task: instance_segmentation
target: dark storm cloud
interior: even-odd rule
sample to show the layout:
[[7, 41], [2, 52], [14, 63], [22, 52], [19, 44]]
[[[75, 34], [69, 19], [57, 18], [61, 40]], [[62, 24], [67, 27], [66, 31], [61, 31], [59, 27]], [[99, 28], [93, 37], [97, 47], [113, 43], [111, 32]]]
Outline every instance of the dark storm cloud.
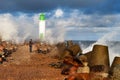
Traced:
[[34, 12], [45, 11], [45, 12], [58, 8], [58, 7], [63, 8], [77, 9], [84, 10], [85, 13], [97, 13], [95, 12], [102, 13], [107, 13], [116, 12], [113, 10], [117, 10], [118, 9], [114, 7], [117, 7], [114, 5], [118, 4], [119, 0], [118, 2], [114, 0], [3, 0], [1, 1], [0, 2], [0, 11], [3, 12], [18, 12], [16, 11], [25, 12]]

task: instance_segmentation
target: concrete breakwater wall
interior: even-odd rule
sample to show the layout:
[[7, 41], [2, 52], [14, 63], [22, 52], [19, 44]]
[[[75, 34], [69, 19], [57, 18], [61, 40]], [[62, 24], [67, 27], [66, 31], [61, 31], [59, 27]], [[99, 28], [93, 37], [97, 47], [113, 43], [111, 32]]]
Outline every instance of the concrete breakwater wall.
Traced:
[[103, 45], [94, 45], [94, 46], [91, 52], [86, 53], [85, 55], [86, 55], [88, 59], [89, 65], [91, 67], [98, 65], [103, 65], [104, 67], [104, 71], [102, 72], [109, 72], [110, 65], [109, 58], [109, 54], [108, 47]]

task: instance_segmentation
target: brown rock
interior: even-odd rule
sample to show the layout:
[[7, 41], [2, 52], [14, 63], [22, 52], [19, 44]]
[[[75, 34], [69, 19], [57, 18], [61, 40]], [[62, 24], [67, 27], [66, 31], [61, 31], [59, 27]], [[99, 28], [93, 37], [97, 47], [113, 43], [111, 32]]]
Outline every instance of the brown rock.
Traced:
[[120, 65], [120, 57], [115, 57], [112, 64], [110, 71], [111, 75], [113, 72], [113, 70], [115, 66]]
[[120, 64], [118, 65], [117, 65], [113, 68], [113, 72], [112, 79], [115, 80], [120, 80]]
[[93, 50], [90, 52], [86, 54], [85, 54], [88, 58], [90, 68], [91, 67], [97, 65], [104, 65], [105, 69], [104, 67], [104, 72], [108, 72], [110, 67], [109, 56], [108, 47], [103, 45], [94, 45]]
[[68, 40], [70, 41], [67, 41], [67, 47], [69, 47], [73, 46], [73, 44], [72, 40]]
[[82, 53], [82, 51], [79, 45], [77, 44], [75, 44], [67, 49], [71, 52], [73, 53], [70, 53], [74, 56], [75, 56], [79, 53]]

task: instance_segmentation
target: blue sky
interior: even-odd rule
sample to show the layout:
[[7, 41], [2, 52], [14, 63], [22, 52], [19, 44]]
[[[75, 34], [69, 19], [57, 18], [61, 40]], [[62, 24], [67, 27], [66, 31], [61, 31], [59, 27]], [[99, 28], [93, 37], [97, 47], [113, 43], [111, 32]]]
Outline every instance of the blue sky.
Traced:
[[[107, 38], [104, 39], [109, 40], [115, 40], [119, 41], [120, 39], [120, 25], [120, 0], [59, 0], [61, 1], [53, 0], [28, 0], [30, 1], [24, 0], [1, 0], [0, 5], [0, 21], [4, 21], [3, 20], [3, 17], [5, 21], [8, 21], [12, 28], [12, 33], [13, 29], [16, 29], [19, 31], [17, 32], [14, 30], [15, 31], [13, 32], [18, 34], [15, 36], [22, 36], [23, 34], [24, 33], [21, 34], [21, 29], [25, 33], [29, 32], [29, 35], [32, 35], [32, 38], [34, 35], [31, 33], [34, 32], [37, 28], [37, 16], [39, 16], [39, 13], [44, 12], [46, 15], [47, 23], [46, 28], [47, 26], [47, 32], [48, 36], [55, 36], [53, 37], [59, 40], [63, 40], [62, 38], [69, 40], [98, 40], [102, 38], [104, 36], [109, 35], [106, 37], [110, 37], [109, 39]], [[4, 26], [8, 26], [9, 25], [4, 25], [3, 22], [0, 23], [0, 24], [3, 29]], [[26, 26], [23, 27], [23, 25], [25, 25], [29, 26], [26, 28]], [[36, 35], [37, 37], [37, 32], [35, 32], [35, 37]], [[11, 33], [10, 37], [12, 35]], [[15, 26], [14, 28], [12, 27]], [[31, 36], [26, 36], [29, 37]], [[18, 21], [17, 19], [18, 17]], [[33, 24], [32, 22], [33, 20]]]
[[94, 13], [98, 12], [96, 13], [107, 14], [111, 14], [119, 12], [120, 7], [119, 2], [119, 0], [68, 0], [70, 1], [66, 0], [62, 0], [58, 1], [54, 0], [31, 0], [27, 1], [23, 0], [1, 0], [0, 7], [1, 12], [27, 12], [27, 13], [32, 12], [37, 12], [39, 13], [41, 11], [45, 12], [48, 11], [48, 12], [59, 7], [62, 8], [72, 9], [76, 9], [80, 10], [81, 9], [85, 11], [85, 13], [90, 14], [90, 13]]

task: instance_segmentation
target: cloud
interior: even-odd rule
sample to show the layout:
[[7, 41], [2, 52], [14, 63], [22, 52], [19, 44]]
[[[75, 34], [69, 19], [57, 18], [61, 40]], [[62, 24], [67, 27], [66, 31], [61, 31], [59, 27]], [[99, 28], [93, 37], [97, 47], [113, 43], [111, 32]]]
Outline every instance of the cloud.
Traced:
[[[92, 14], [84, 14], [83, 12], [76, 9], [77, 10], [72, 10], [69, 12], [65, 12], [65, 10], [59, 8], [57, 9], [52, 11], [48, 13], [44, 13], [46, 14], [47, 21], [46, 19], [46, 31], [47, 37], [45, 38], [49, 41], [58, 42], [63, 41], [66, 39], [83, 40], [96, 40], [103, 36], [103, 35], [112, 31], [118, 31], [120, 30], [119, 26], [120, 22], [120, 15], [118, 14], [108, 14], [104, 15]], [[26, 39], [32, 38], [34, 39], [38, 39], [38, 22], [39, 22], [38, 18], [39, 14], [36, 13], [31, 15], [29, 14], [24, 13], [20, 13], [16, 15], [15, 15], [8, 13], [3, 13], [5, 14], [0, 14], [0, 32], [2, 36], [3, 39], [6, 40], [16, 39], [17, 42], [23, 41]], [[120, 39], [117, 35], [117, 37], [113, 38], [115, 40], [120, 40]], [[60, 14], [59, 17], [56, 17], [56, 11], [58, 15], [59, 14]], [[119, 33], [118, 35], [120, 35]]]
[[55, 17], [59, 17], [63, 16], [63, 11], [61, 9], [57, 9], [55, 13]]
[[[108, 14], [104, 15], [94, 14], [90, 14], [88, 15], [83, 13], [83, 12], [76, 9], [77, 10], [72, 10], [69, 12], [65, 12], [65, 10], [62, 10], [64, 14], [60, 17], [55, 17], [55, 14], [54, 13], [58, 10], [60, 9], [58, 9], [54, 11], [49, 14], [50, 16], [47, 20], [47, 26], [52, 29], [53, 27], [53, 30], [55, 26], [60, 28], [64, 28], [66, 34], [65, 39], [73, 39], [73, 35], [75, 40], [96, 40], [108, 33], [114, 31], [120, 30], [119, 25], [120, 22], [119, 21], [120, 15], [118, 14]], [[113, 40], [120, 40], [120, 39], [117, 35], [117, 37], [113, 38]]]
[[[108, 46], [109, 53], [110, 59], [110, 63], [111, 65], [113, 60], [116, 56], [120, 56], [119, 51], [119, 47], [120, 43], [118, 42], [114, 42], [113, 40], [114, 38], [119, 36], [120, 34], [119, 33], [120, 29], [116, 31], [112, 31], [110, 32], [105, 34], [101, 37], [94, 43], [86, 48], [83, 49], [83, 53], [85, 53], [91, 51], [92, 51], [92, 49], [95, 44], [104, 45]], [[84, 45], [83, 44], [83, 46], [84, 46]]]
[[[120, 7], [119, 6], [119, 1], [117, 0], [118, 1], [112, 0], [68, 0], [70, 1], [64, 0], [59, 0], [61, 1], [53, 0], [32, 0], [28, 1], [22, 0], [12, 0], [10, 1], [6, 0], [2, 0], [0, 4], [0, 8], [1, 12], [11, 12], [9, 13], [16, 12], [26, 12], [28, 13], [33, 12], [37, 12], [37, 13], [42, 11], [47, 12], [60, 7], [60, 8], [73, 9], [77, 9], [84, 10], [84, 13], [100, 13], [104, 14], [107, 13], [111, 14], [117, 11], [118, 10], [120, 9], [116, 7]], [[117, 6], [116, 5], [117, 3]]]

